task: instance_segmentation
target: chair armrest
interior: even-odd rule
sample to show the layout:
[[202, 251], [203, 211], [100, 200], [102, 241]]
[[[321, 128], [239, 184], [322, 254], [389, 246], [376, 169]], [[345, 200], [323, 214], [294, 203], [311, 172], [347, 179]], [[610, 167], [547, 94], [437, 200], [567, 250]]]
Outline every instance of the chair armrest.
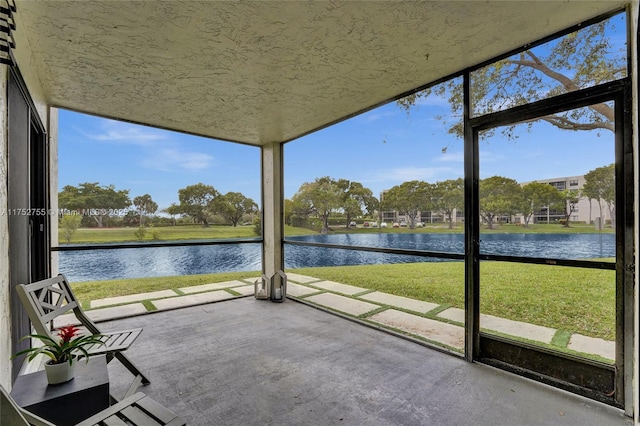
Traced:
[[[77, 424], [76, 426], [93, 426], [108, 418], [119, 414], [129, 416], [132, 410], [141, 414], [157, 418], [161, 423], [157, 424], [182, 426], [187, 424], [183, 420], [169, 410], [141, 392], [139, 392], [113, 405], [99, 413]], [[130, 421], [134, 420], [127, 416]], [[139, 423], [131, 423], [135, 425]], [[143, 422], [141, 425], [147, 424]]]

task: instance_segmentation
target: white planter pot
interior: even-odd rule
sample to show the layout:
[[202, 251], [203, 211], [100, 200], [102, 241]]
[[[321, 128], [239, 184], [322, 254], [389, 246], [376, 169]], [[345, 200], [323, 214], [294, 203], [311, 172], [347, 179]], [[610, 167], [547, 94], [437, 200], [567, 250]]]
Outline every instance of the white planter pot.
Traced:
[[47, 378], [49, 384], [58, 384], [66, 382], [74, 378], [75, 371], [75, 363], [71, 364], [68, 362], [57, 364], [50, 364], [50, 361], [45, 363], [45, 370]]

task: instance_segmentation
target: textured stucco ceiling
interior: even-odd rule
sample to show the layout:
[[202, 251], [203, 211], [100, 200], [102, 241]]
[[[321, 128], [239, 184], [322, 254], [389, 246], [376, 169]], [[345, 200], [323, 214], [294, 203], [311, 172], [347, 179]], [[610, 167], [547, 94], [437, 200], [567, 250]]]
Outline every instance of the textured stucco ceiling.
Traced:
[[191, 1], [17, 1], [18, 49], [32, 49], [30, 66], [35, 66], [50, 105], [201, 135], [258, 145], [271, 142], [286, 141], [376, 105], [395, 96], [620, 6], [622, 1], [559, 1], [295, 2], [270, 1], [252, 2]]

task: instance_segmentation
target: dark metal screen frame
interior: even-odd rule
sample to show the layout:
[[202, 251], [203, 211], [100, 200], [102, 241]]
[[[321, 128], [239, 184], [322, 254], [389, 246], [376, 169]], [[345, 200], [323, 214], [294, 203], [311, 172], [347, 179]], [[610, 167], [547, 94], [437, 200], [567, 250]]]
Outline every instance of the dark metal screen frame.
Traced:
[[[631, 406], [633, 361], [633, 333], [624, 333], [633, 329], [633, 243], [634, 228], [633, 215], [633, 151], [631, 135], [631, 81], [627, 78], [482, 116], [469, 118], [469, 72], [465, 75], [465, 207], [467, 316], [465, 357], [469, 361], [477, 361], [508, 370], [613, 405], [627, 408]], [[610, 101], [615, 102], [616, 243], [616, 262], [595, 262], [482, 254], [480, 252], [479, 167], [479, 131], [533, 119], [546, 115]], [[560, 353], [480, 333], [480, 260], [556, 265], [616, 270], [616, 358], [614, 366], [580, 359]], [[600, 378], [594, 381], [584, 379], [585, 371]], [[559, 363], [560, 367], [547, 365], [550, 358]]]
[[59, 245], [51, 248], [51, 251], [63, 252], [64, 251], [108, 250], [135, 248], [147, 248], [170, 247], [197, 246], [225, 245], [234, 244], [263, 243], [262, 237], [253, 239], [232, 239], [210, 240], [187, 241], [165, 242], [126, 243], [89, 244], [77, 244]]

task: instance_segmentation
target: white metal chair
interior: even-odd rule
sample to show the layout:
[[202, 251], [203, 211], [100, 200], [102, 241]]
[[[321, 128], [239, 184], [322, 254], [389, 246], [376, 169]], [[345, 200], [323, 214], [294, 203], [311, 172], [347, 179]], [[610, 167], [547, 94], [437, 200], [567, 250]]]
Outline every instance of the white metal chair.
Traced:
[[[110, 425], [133, 426], [183, 426], [187, 423], [175, 414], [151, 398], [139, 392], [82, 421], [75, 426], [103, 426]], [[0, 424], [9, 426], [56, 426], [56, 425], [19, 407], [2, 386], [0, 386]]]
[[18, 285], [16, 289], [37, 334], [55, 337], [52, 333], [54, 319], [72, 311], [79, 324], [83, 326], [92, 334], [101, 334], [102, 345], [96, 345], [87, 348], [90, 355], [106, 354], [107, 363], [115, 357], [134, 375], [134, 379], [124, 397], [125, 398], [134, 394], [140, 385], [150, 383], [146, 376], [123, 354], [142, 332], [142, 328], [105, 332], [101, 331], [89, 317], [83, 311], [80, 304], [75, 297], [68, 282], [62, 273], [55, 277], [32, 283]]

